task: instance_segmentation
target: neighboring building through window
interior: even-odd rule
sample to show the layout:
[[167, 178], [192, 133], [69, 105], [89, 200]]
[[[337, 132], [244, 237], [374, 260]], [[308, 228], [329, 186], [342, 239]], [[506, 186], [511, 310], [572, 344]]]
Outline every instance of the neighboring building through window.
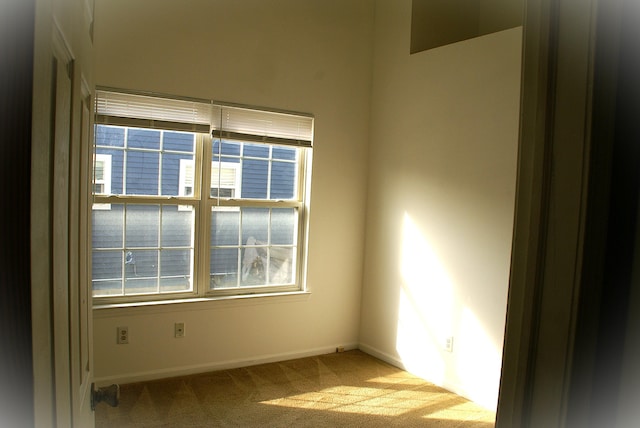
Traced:
[[[301, 116], [299, 120], [309, 128], [307, 140], [300, 143], [286, 134], [273, 136], [255, 135], [255, 127], [248, 126], [249, 132], [236, 125], [243, 120], [264, 123], [269, 119], [298, 120], [296, 115], [230, 107], [226, 114], [239, 117], [231, 131], [224, 128], [222, 121], [209, 124], [213, 132], [190, 132], [179, 128], [193, 128], [193, 124], [135, 117], [125, 120], [121, 111], [111, 116], [100, 116], [100, 96], [120, 96], [99, 91], [93, 178], [94, 200], [92, 250], [93, 294], [97, 302], [124, 302], [173, 298], [293, 291], [303, 289], [304, 246], [307, 201], [306, 164], [310, 154], [312, 123], [311, 117]], [[155, 97], [139, 96], [145, 102], [156, 102]]]

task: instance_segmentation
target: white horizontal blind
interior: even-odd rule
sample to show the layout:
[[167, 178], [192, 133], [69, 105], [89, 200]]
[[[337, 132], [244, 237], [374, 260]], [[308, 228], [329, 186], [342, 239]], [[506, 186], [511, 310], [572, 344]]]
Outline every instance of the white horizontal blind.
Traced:
[[224, 104], [211, 101], [195, 99], [183, 99], [118, 91], [109, 89], [97, 89], [96, 94], [96, 123], [147, 128], [157, 128], [196, 132], [211, 132], [214, 137], [247, 141], [308, 147], [312, 146], [314, 120], [312, 116], [297, 113], [279, 112]]
[[214, 106], [215, 111], [212, 123], [213, 135], [222, 138], [244, 140], [269, 143], [311, 147], [313, 138], [313, 118], [309, 116], [252, 109], [248, 108], [220, 105], [222, 106]]
[[212, 107], [210, 102], [205, 101], [167, 98], [130, 93], [96, 90], [96, 122], [102, 124], [108, 124], [126, 126], [138, 126], [148, 128], [159, 128], [177, 130], [201, 132], [209, 132]]

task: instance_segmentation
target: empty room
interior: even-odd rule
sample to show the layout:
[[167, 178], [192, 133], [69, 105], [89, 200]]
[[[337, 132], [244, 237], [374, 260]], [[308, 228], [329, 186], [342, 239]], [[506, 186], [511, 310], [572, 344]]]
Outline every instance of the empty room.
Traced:
[[[467, 32], [454, 41], [439, 40], [423, 51], [412, 48], [412, 2], [330, 1], [194, 1], [187, 5], [173, 1], [148, 2], [96, 1], [94, 24], [95, 83], [97, 88], [96, 160], [99, 164], [93, 214], [93, 357], [97, 384], [131, 383], [358, 349], [496, 411], [505, 323], [516, 177], [522, 28], [517, 7], [515, 25], [477, 34], [482, 10], [458, 22]], [[142, 131], [140, 122], [118, 122], [118, 105], [137, 102], [150, 111], [168, 97], [205, 108], [213, 104], [212, 122], [221, 123], [238, 109], [266, 114], [272, 129], [278, 126], [271, 113], [288, 114], [286, 123], [296, 120], [303, 142], [278, 155], [283, 140], [274, 139], [272, 158], [264, 161], [269, 194], [259, 192], [260, 156], [257, 144], [240, 146], [216, 133], [205, 148], [219, 165], [206, 169], [213, 187], [224, 185], [222, 173], [240, 176], [189, 208], [173, 210], [160, 199], [166, 195], [185, 196], [183, 170], [176, 166], [174, 179], [169, 172], [171, 157], [146, 139], [172, 144], [170, 130]], [[186, 264], [164, 269], [182, 251], [157, 242], [173, 227], [181, 234], [184, 220], [168, 220], [170, 214], [194, 219], [192, 211], [212, 213], [205, 219], [188, 220], [187, 235], [207, 238], [187, 246]], [[259, 253], [262, 282], [250, 272], [245, 254]], [[282, 268], [275, 251], [287, 251], [285, 281], [275, 280]], [[176, 288], [170, 286], [172, 269], [188, 279]], [[156, 178], [147, 186], [135, 172], [145, 168]], [[282, 160], [298, 159], [297, 169], [289, 171]], [[289, 180], [296, 189], [288, 193], [277, 184]], [[117, 341], [119, 328], [126, 328], [126, 344]], [[222, 195], [232, 196], [220, 207], [214, 196]], [[135, 150], [148, 150], [147, 166]], [[138, 204], [155, 202], [145, 213]], [[211, 264], [201, 273], [199, 261]], [[444, 20], [447, 11], [433, 8]], [[186, 163], [203, 155], [189, 154]], [[125, 237], [113, 244], [112, 234]], [[176, 337], [176, 323], [184, 334]]]

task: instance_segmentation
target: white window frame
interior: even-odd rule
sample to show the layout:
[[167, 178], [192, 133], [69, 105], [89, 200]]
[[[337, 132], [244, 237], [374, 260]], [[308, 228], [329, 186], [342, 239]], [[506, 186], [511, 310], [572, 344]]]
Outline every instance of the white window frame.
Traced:
[[[184, 188], [187, 183], [186, 166], [190, 160], [181, 160], [177, 197], [162, 196], [152, 197], [133, 195], [94, 195], [95, 202], [99, 204], [120, 203], [131, 204], [144, 203], [175, 204], [179, 209], [194, 210], [194, 253], [192, 269], [193, 288], [189, 293], [153, 294], [126, 296], [94, 296], [95, 305], [143, 302], [147, 304], [168, 299], [180, 301], [185, 298], [243, 297], [247, 295], [278, 295], [282, 293], [305, 291], [308, 217], [310, 178], [308, 164], [311, 160], [311, 142], [313, 119], [308, 116], [301, 116], [307, 123], [311, 120], [311, 134], [302, 138], [302, 144], [297, 143], [296, 137], [289, 137], [305, 127], [286, 125], [289, 130], [282, 134], [253, 134], [253, 127], [247, 135], [241, 127], [228, 130], [221, 124], [224, 120], [216, 121], [216, 114], [197, 116], [211, 118], [214, 135], [202, 132], [203, 126], [177, 123], [166, 120], [172, 117], [170, 113], [163, 112], [162, 108], [177, 102], [182, 109], [184, 102], [179, 99], [170, 99], [167, 105], [163, 99], [150, 111], [155, 117], [134, 116], [140, 113], [139, 103], [131, 116], [125, 111], [130, 102], [118, 104], [120, 95], [116, 92], [115, 97], [101, 107], [102, 97], [112, 96], [111, 92], [103, 94], [98, 88], [96, 110], [96, 123], [104, 125], [196, 132], [193, 195], [185, 195]], [[209, 264], [211, 245], [211, 220], [212, 210], [241, 212], [244, 207], [267, 208], [293, 208], [297, 215], [294, 226], [294, 242], [290, 245], [263, 243], [262, 247], [277, 252], [283, 247], [292, 247], [292, 267], [295, 271], [291, 283], [253, 286], [239, 283], [237, 287], [213, 288], [211, 279], [214, 275]], [[211, 176], [218, 162], [212, 162], [212, 147], [214, 138], [218, 140], [268, 145], [272, 147], [282, 145], [297, 148], [298, 157], [295, 161], [297, 172], [294, 195], [291, 200], [253, 199], [241, 199], [242, 173], [242, 163], [220, 162], [221, 168], [235, 168], [234, 197], [211, 197], [208, 183], [215, 184]], [[294, 121], [298, 114], [266, 111], [234, 106], [230, 107], [234, 126], [244, 119], [258, 126], [270, 122], [260, 119], [263, 114], [279, 115], [292, 116]], [[237, 247], [239, 256], [244, 253], [248, 243], [241, 241]], [[145, 102], [156, 102], [157, 98], [141, 95]], [[112, 116], [107, 110], [115, 105], [122, 105], [121, 110], [115, 109]], [[269, 155], [269, 172], [273, 161], [282, 161]], [[206, 104], [196, 102], [196, 110]], [[236, 275], [241, 276], [242, 264]], [[106, 116], [100, 116], [103, 111], [107, 111]], [[216, 131], [218, 126], [222, 126], [222, 131]], [[179, 114], [187, 109], [178, 110]], [[122, 96], [127, 99], [129, 93]], [[186, 101], [191, 106], [192, 100]], [[214, 106], [223, 109], [227, 107]]]

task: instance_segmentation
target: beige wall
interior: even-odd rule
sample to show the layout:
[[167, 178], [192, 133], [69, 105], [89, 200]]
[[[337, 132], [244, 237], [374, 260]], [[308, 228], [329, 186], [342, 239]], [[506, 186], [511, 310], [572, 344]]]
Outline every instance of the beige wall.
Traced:
[[[95, 84], [138, 90], [152, 91], [312, 113], [316, 118], [309, 242], [308, 295], [120, 309], [94, 310], [95, 369], [98, 382], [128, 381], [333, 351], [337, 345], [357, 347], [361, 295], [373, 25], [373, 4], [367, 0], [272, 0], [203, 0], [173, 1], [96, 0], [95, 37]], [[130, 344], [116, 346], [116, 326], [129, 326]], [[186, 338], [173, 338], [173, 322], [186, 322]]]
[[[360, 339], [361, 348], [472, 399], [488, 407], [496, 408], [505, 318], [514, 205], [519, 104], [521, 27], [410, 55], [409, 46], [411, 1], [379, 0], [377, 4], [376, 19], [365, 262]], [[447, 337], [453, 337], [453, 352], [444, 351]]]

